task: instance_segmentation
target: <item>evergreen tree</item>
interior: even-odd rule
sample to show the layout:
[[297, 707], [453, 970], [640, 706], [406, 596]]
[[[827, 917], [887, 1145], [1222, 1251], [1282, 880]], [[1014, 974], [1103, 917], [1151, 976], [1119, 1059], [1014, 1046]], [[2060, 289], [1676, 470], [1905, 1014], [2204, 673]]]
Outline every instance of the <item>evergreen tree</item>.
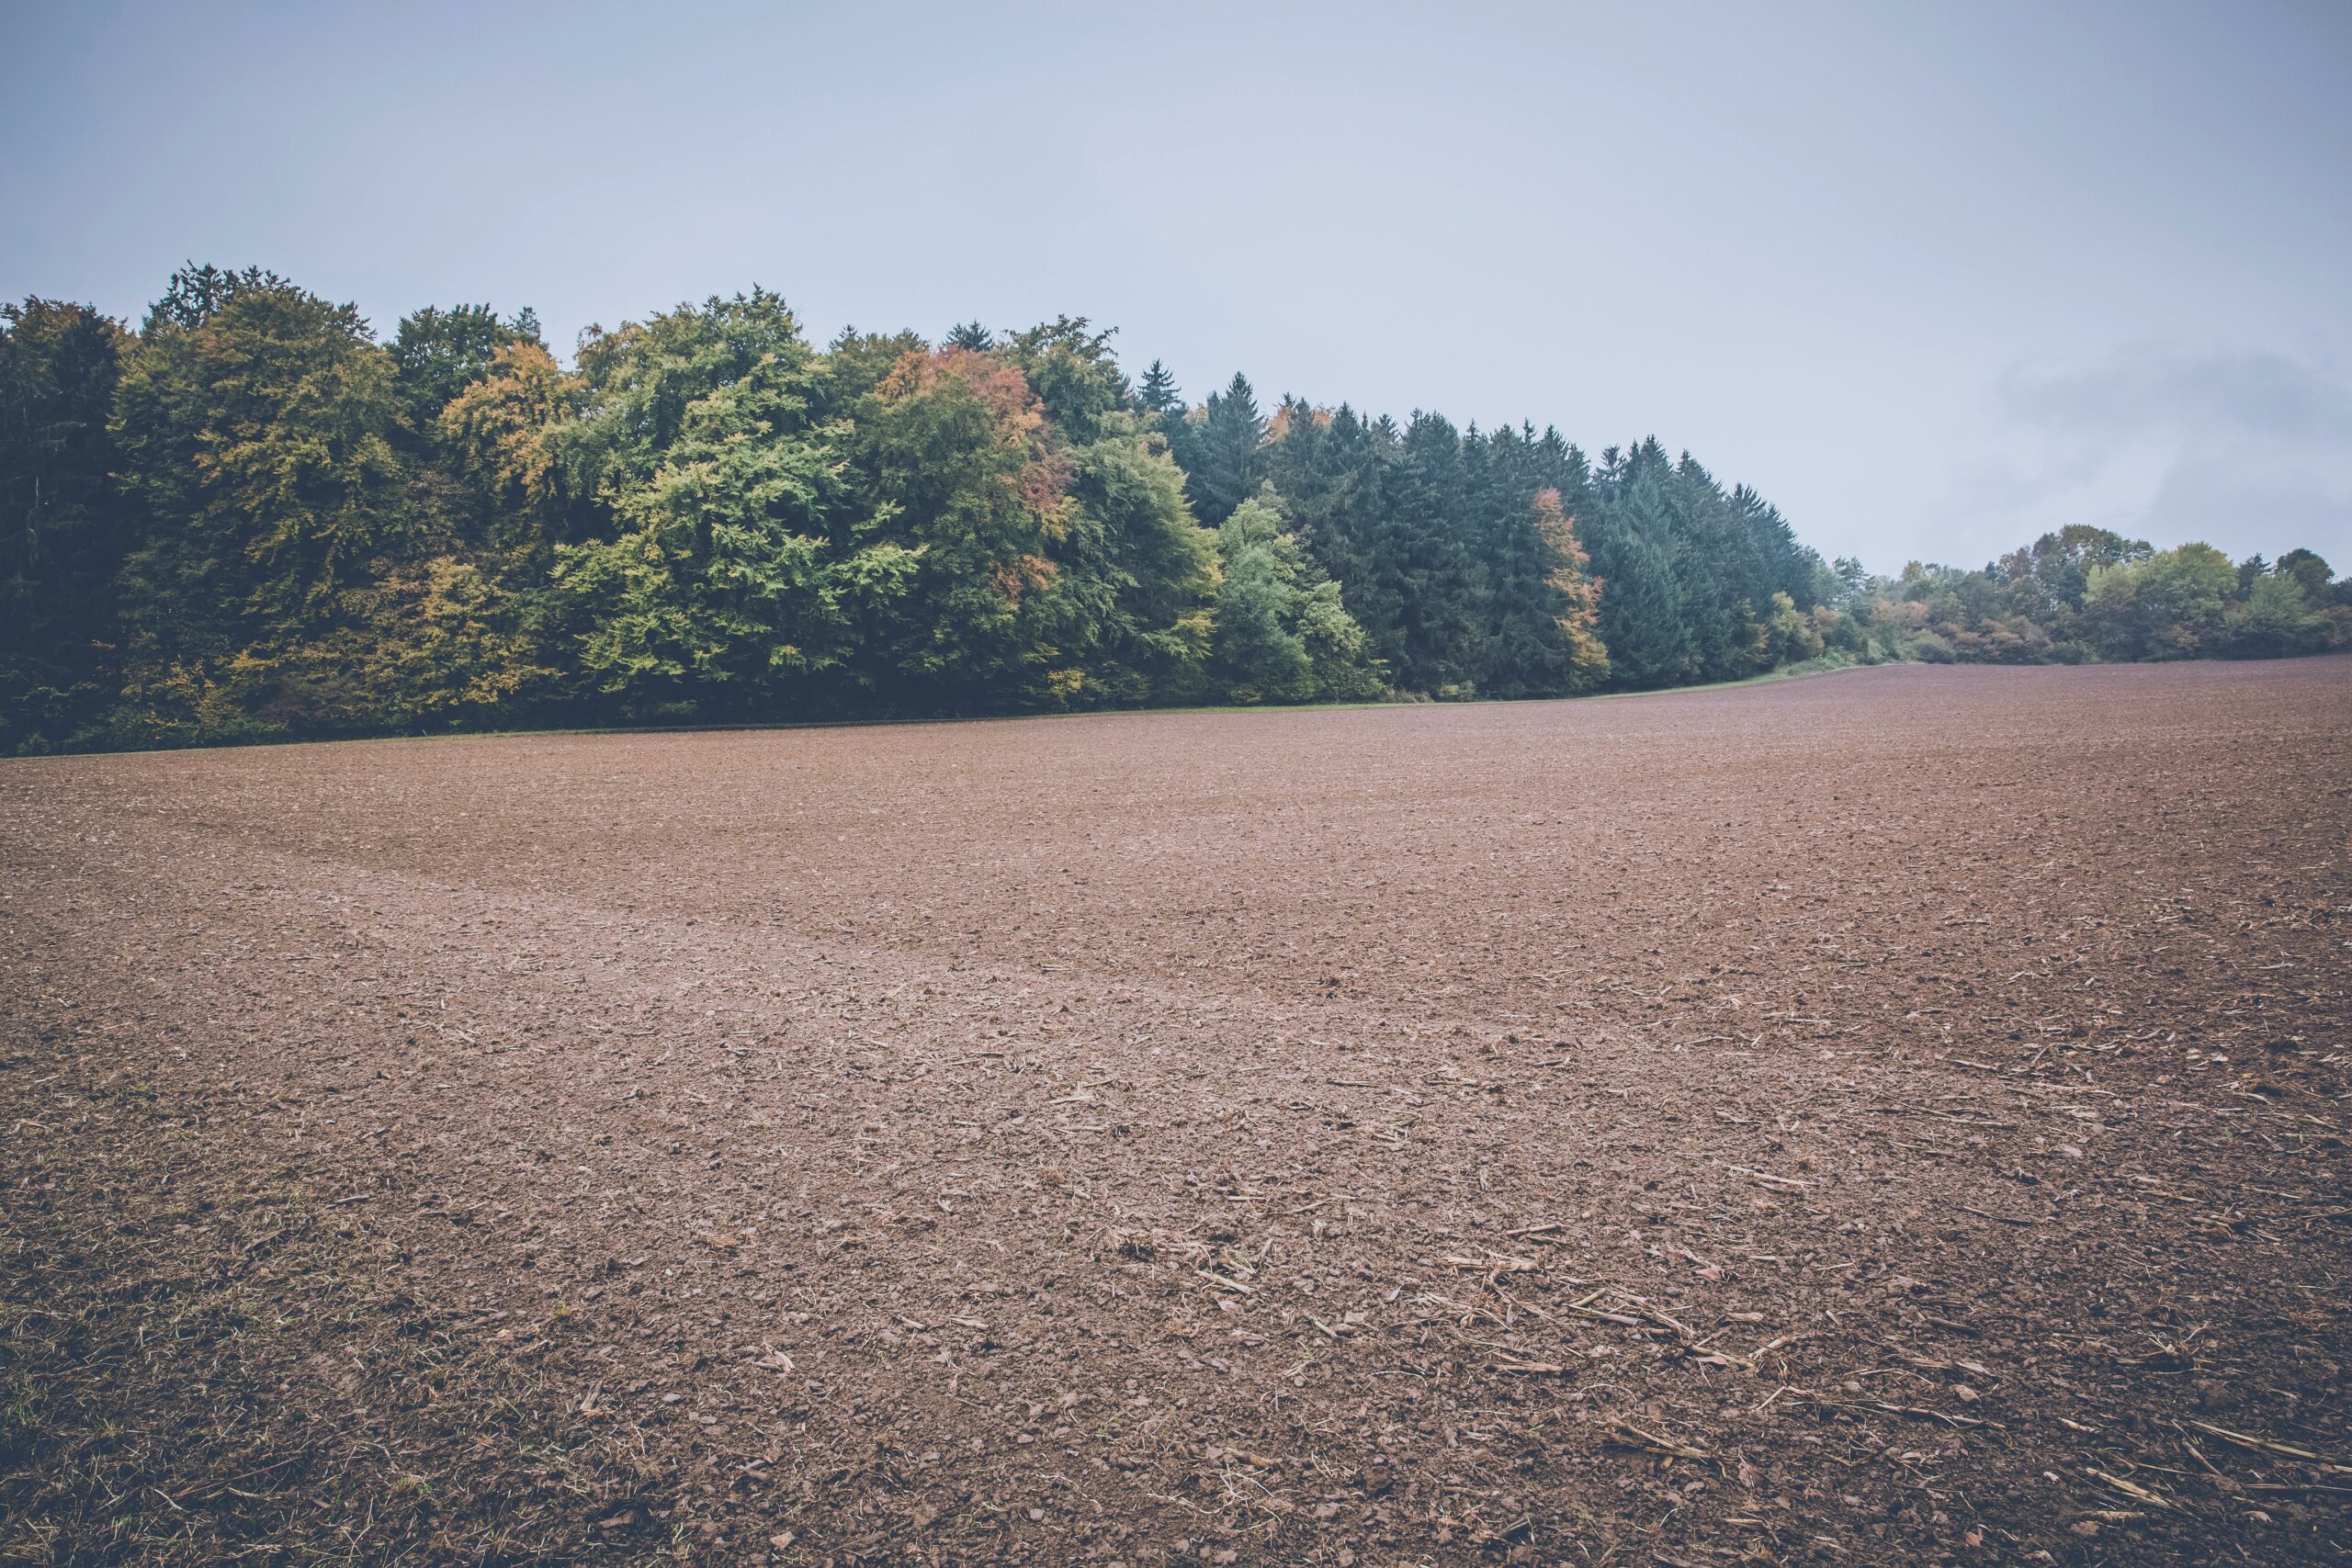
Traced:
[[1249, 380], [1238, 371], [1222, 393], [1213, 393], [1204, 402], [1193, 440], [1180, 446], [1177, 454], [1186, 468], [1189, 490], [1196, 515], [1206, 525], [1216, 525], [1256, 489], [1257, 452], [1267, 432]]
[[1131, 387], [1103, 332], [1067, 315], [1004, 337], [967, 322], [937, 351], [914, 333], [843, 332], [820, 355], [782, 299], [759, 288], [583, 334], [575, 371], [556, 363], [531, 317], [469, 304], [413, 312], [385, 346], [355, 314], [264, 270], [187, 266], [173, 276], [136, 339], [85, 308], [33, 299], [0, 313], [0, 745], [10, 750], [634, 716], [970, 711], [1200, 700], [1322, 700], [1399, 689], [1440, 697], [1544, 695], [1737, 676], [1818, 657], [1998, 660], [2272, 656], [2352, 644], [2352, 591], [2308, 549], [2233, 563], [2200, 545], [2163, 551], [2096, 527], [2066, 527], [1973, 570], [1914, 563], [1894, 581], [1806, 549], [1770, 502], [1649, 438], [1590, 463], [1555, 430], [1373, 418], [1286, 394], [1266, 416], [1245, 376], [1190, 410], [1159, 362]]
[[1137, 400], [1142, 412], [1155, 420], [1181, 419], [1185, 410], [1174, 379], [1159, 359], [1153, 359], [1138, 387]]
[[1506, 550], [1498, 566], [1494, 625], [1489, 637], [1486, 690], [1498, 696], [1551, 696], [1594, 690], [1607, 680], [1611, 666], [1598, 632], [1599, 592], [1589, 574], [1589, 559], [1555, 487], [1539, 488], [1518, 515], [1508, 520]]
[[1469, 534], [1466, 487], [1478, 471], [1483, 451], [1465, 461], [1463, 441], [1453, 426], [1441, 416], [1421, 412], [1406, 427], [1396, 460], [1385, 469], [1386, 525], [1383, 546], [1396, 576], [1402, 610], [1400, 649], [1393, 677], [1400, 687], [1442, 697], [1471, 697], [1486, 665], [1486, 581]]
[[1602, 583], [1600, 626], [1616, 680], [1633, 688], [1668, 685], [1694, 678], [1699, 663], [1684, 617], [1681, 589], [1675, 558], [1677, 542], [1664, 487], [1671, 476], [1654, 442], [1627, 454], [1609, 447], [1598, 478], [1599, 504], [1590, 542], [1593, 570]]
[[288, 280], [255, 265], [239, 271], [219, 268], [209, 264], [199, 266], [191, 263], [175, 271], [167, 281], [164, 294], [153, 304], [139, 332], [142, 341], [164, 330], [193, 331], [202, 325], [241, 294], [287, 288]]
[[71, 740], [111, 694], [119, 638], [115, 576], [134, 538], [131, 518], [107, 478], [116, 459], [107, 424], [130, 338], [119, 323], [85, 307], [35, 298], [0, 308], [0, 753], [49, 750]]
[[1394, 431], [1382, 440], [1347, 405], [1327, 414], [1301, 400], [1286, 398], [1275, 422], [1281, 429], [1260, 451], [1261, 468], [1283, 497], [1291, 525], [1321, 570], [1339, 584], [1343, 599], [1364, 632], [1374, 659], [1392, 667], [1402, 658], [1402, 590], [1395, 564], [1380, 551], [1385, 516], [1384, 468], [1394, 457]]

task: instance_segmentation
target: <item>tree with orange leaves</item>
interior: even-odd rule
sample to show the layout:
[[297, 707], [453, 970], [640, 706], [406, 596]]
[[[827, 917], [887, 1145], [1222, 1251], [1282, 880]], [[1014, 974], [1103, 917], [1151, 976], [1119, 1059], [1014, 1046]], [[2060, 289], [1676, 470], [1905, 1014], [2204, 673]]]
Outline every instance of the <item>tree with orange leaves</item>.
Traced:
[[1547, 486], [1537, 491], [1532, 504], [1532, 526], [1554, 558], [1545, 583], [1559, 599], [1555, 618], [1566, 656], [1566, 690], [1573, 693], [1592, 690], [1606, 681], [1610, 673], [1610, 656], [1598, 632], [1601, 583], [1589, 574], [1589, 558], [1577, 536], [1574, 522], [1566, 513], [1559, 490]]
[[912, 557], [906, 589], [871, 632], [860, 667], [866, 682], [893, 703], [972, 705], [1032, 685], [1054, 660], [1058, 641], [1080, 628], [1057, 556], [1072, 525], [1071, 463], [1051, 440], [1042, 406], [1018, 368], [989, 352], [952, 347], [904, 355], [857, 410], [858, 450], [868, 491], [877, 503], [870, 527]]

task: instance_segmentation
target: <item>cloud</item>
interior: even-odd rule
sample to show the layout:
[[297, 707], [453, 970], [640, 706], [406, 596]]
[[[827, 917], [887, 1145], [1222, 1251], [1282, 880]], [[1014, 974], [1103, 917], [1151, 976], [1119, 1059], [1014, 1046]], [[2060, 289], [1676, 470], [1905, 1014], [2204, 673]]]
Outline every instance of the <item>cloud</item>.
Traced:
[[1952, 489], [1954, 501], [1970, 514], [2010, 514], [2025, 511], [2050, 497], [2079, 489], [2098, 479], [2103, 463], [2097, 452], [2071, 444], [2039, 452], [2030, 460], [2014, 454], [1994, 456], [1971, 463], [1955, 477]]
[[2352, 376], [2336, 364], [2258, 349], [2198, 351], [2165, 344], [2141, 344], [2076, 365], [2018, 364], [1996, 379], [1987, 451], [1952, 472], [1946, 524], [1959, 542], [1984, 548], [2074, 522], [2092, 522], [2165, 547], [2200, 538], [2233, 554], [2277, 553], [2301, 544], [2333, 556], [2352, 550]]
[[2235, 539], [2275, 554], [2300, 544], [2340, 554], [2345, 541], [2352, 535], [2352, 487], [2340, 473], [2334, 482], [2307, 468], [2278, 472], [2253, 470], [2222, 456], [2189, 455], [2168, 466], [2145, 510], [2145, 530], [2165, 539]]
[[2100, 364], [2069, 370], [2017, 366], [1999, 379], [1995, 393], [2004, 414], [2012, 421], [2062, 434], [2115, 437], [2241, 435], [2288, 443], [2352, 444], [2352, 383], [2331, 369], [2264, 350], [2196, 353], [2164, 344], [2140, 344], [2119, 351]]

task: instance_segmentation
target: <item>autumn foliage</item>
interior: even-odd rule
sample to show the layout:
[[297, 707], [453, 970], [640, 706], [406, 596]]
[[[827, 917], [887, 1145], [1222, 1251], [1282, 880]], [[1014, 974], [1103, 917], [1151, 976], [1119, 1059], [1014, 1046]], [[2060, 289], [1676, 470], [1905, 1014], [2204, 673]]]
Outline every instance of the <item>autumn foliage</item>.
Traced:
[[1915, 567], [1895, 581], [1823, 562], [1766, 501], [1651, 440], [1588, 456], [1552, 429], [1458, 427], [1432, 412], [1398, 422], [1287, 396], [1268, 414], [1240, 375], [1193, 406], [1158, 362], [1131, 382], [1103, 331], [1068, 316], [1002, 335], [970, 322], [944, 336], [845, 332], [820, 350], [782, 298], [759, 288], [583, 333], [569, 365], [548, 350], [532, 316], [467, 305], [414, 311], [383, 342], [358, 315], [265, 270], [178, 272], [136, 332], [83, 307], [34, 299], [0, 320], [0, 752], [573, 723], [768, 720], [1196, 703], [1543, 696], [1736, 678], [1808, 660], [2149, 658], [2290, 653], [2352, 640], [2352, 604], [2316, 555], [2232, 564], [2200, 546], [2164, 553], [2090, 529], [2065, 531], [1975, 573]]

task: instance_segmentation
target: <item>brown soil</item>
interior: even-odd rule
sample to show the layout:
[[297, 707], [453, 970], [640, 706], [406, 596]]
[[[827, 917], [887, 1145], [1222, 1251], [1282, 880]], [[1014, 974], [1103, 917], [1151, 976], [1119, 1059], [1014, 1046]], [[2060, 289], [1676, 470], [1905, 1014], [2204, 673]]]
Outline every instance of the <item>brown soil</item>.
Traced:
[[2340, 1562], [2352, 1545], [2345, 1050], [2352, 995], [2352, 660], [2258, 666], [1880, 671], [1743, 689], [1585, 703], [1089, 718], [791, 732], [474, 739], [44, 761], [0, 765], [0, 1556], [27, 1561], [511, 1561], [1725, 1563]]

